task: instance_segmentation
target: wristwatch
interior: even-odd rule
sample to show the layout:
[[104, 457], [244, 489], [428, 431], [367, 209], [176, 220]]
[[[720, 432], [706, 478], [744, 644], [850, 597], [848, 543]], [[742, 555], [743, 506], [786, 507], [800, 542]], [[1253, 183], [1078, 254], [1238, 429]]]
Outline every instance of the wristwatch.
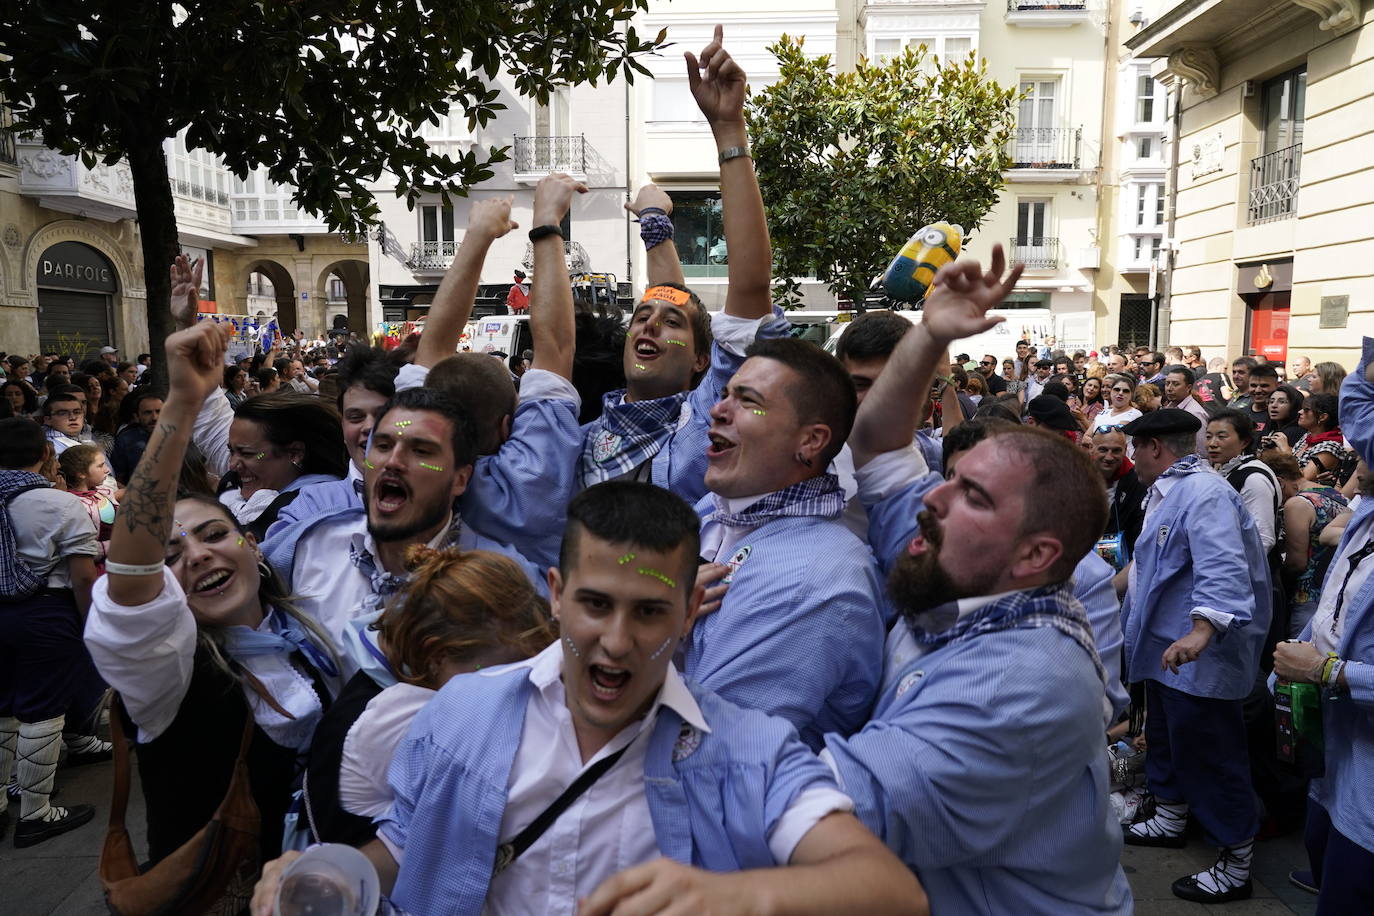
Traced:
[[718, 163], [722, 165], [729, 160], [734, 158], [751, 156], [749, 148], [744, 146], [733, 146], [720, 151], [718, 158]]
[[531, 229], [528, 234], [528, 237], [531, 242], [536, 242], [551, 235], [556, 235], [563, 239], [563, 233], [561, 228], [556, 225], [542, 225]]

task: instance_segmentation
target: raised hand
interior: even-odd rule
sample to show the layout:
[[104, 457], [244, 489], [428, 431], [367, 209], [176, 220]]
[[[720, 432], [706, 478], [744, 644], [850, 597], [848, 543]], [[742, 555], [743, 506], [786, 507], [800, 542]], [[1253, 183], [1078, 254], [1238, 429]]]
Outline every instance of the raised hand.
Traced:
[[197, 258], [193, 263], [185, 254], [178, 254], [170, 268], [171, 293], [170, 298], [170, 311], [176, 325], [180, 330], [196, 324], [199, 300], [198, 296], [203, 274], [203, 259]]
[[568, 212], [574, 195], [587, 193], [588, 189], [586, 184], [560, 172], [555, 172], [543, 177], [536, 187], [533, 210], [535, 225], [559, 225]]
[[626, 210], [637, 216], [645, 209], [652, 208], [661, 209], [666, 215], [671, 215], [673, 211], [672, 198], [655, 184], [649, 183], [642, 187], [633, 201], [624, 205]]
[[1003, 279], [1006, 263], [1002, 246], [993, 245], [991, 264], [985, 274], [977, 261], [961, 259], [945, 265], [934, 278], [931, 292], [926, 299], [921, 323], [937, 342], [945, 344], [984, 332], [1005, 319], [998, 317], [989, 317], [986, 313], [1001, 303], [1013, 289], [1023, 270], [1023, 265], [1015, 265]]
[[471, 207], [467, 233], [476, 233], [487, 239], [497, 239], [518, 228], [518, 224], [511, 220], [512, 197], [485, 198], [475, 201]]
[[714, 27], [713, 39], [702, 51], [699, 58], [690, 52], [685, 52], [689, 87], [701, 111], [711, 124], [734, 122], [744, 123], [743, 112], [747, 81], [746, 73], [723, 48], [723, 27], [719, 24]]
[[184, 396], [198, 405], [217, 389], [223, 380], [224, 358], [233, 330], [231, 324], [206, 321], [170, 335], [165, 344], [168, 363], [170, 397]]

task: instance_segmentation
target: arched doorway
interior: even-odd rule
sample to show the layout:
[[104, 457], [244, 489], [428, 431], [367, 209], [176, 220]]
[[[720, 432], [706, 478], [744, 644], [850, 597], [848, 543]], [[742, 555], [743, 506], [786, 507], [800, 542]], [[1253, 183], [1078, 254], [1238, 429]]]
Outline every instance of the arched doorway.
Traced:
[[[289, 335], [298, 325], [295, 284], [289, 270], [274, 260], [258, 260], [247, 265], [245, 277], [239, 289], [246, 289], [252, 298], [255, 287], [255, 273], [267, 279], [267, 283], [262, 289], [269, 285], [271, 294], [275, 299], [277, 324], [284, 335]], [[247, 310], [250, 315], [259, 310], [254, 307], [250, 297], [250, 306]]]
[[348, 330], [366, 334], [368, 327], [367, 301], [369, 280], [368, 265], [364, 260], [344, 259], [330, 264], [321, 271], [318, 281], [318, 288], [324, 293], [323, 317], [325, 326], [333, 326], [335, 317], [341, 309], [346, 318]]
[[46, 248], [37, 263], [38, 323], [41, 350], [71, 355], [79, 361], [94, 356], [101, 347], [111, 345], [113, 337], [112, 314], [112, 298], [118, 291], [116, 271], [110, 261], [98, 250], [81, 242], [63, 241]]

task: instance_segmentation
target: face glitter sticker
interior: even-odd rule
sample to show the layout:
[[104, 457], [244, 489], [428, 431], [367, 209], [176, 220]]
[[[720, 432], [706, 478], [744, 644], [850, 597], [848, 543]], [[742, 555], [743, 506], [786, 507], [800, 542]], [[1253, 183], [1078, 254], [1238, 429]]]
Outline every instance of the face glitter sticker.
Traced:
[[568, 648], [575, 657], [580, 659], [581, 655], [573, 641], [571, 636], [564, 636], [564, 641]]
[[630, 562], [635, 558], [636, 554], [632, 553], [628, 553], [617, 559], [618, 564], [623, 566]]
[[244, 537], [240, 536], [237, 539], [236, 546], [241, 547], [244, 545], [245, 541]]
[[259, 452], [254, 456], [255, 460], [262, 461], [265, 457], [265, 452]]
[[411, 425], [412, 425], [413, 421], [409, 420], [403, 420], [401, 421], [395, 421], [394, 426], [399, 429], [403, 429]]
[[666, 342], [670, 344], [685, 348], [688, 346], [685, 341], [674, 339], [667, 339]]
[[646, 366], [638, 363], [634, 364], [634, 368], [641, 371], [646, 371]]
[[370, 470], [375, 469], [375, 465], [371, 463], [369, 459], [365, 459], [364, 464], [365, 468]]
[[424, 462], [419, 462], [419, 466], [422, 468], [437, 472], [441, 472], [445, 469], [441, 466], [435, 465]]
[[662, 582], [671, 588], [675, 588], [676, 584], [674, 580], [660, 571], [647, 567], [640, 567], [636, 570], [638, 574], [654, 578]]
[[658, 658], [669, 647], [673, 641], [673, 637], [669, 636], [658, 649], [648, 656], [649, 660], [653, 660]]
[[751, 411], [754, 415], [762, 417], [767, 415], [767, 411], [763, 409], [752, 409]]

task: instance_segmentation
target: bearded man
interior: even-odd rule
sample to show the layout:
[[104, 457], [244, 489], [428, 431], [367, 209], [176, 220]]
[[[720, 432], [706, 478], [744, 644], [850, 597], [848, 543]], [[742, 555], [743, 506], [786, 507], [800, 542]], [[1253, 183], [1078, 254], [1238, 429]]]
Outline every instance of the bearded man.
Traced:
[[987, 331], [1001, 320], [985, 315], [1013, 288], [1019, 269], [1003, 279], [1004, 259], [999, 245], [986, 275], [975, 262], [959, 261], [940, 270], [938, 295], [927, 300], [923, 322], [905, 336], [861, 408], [851, 438], [860, 492], [870, 516], [870, 543], [889, 577], [889, 592], [901, 616], [888, 636], [878, 703], [870, 723], [854, 736], [827, 735], [821, 757], [831, 764], [861, 820], [918, 874], [936, 913], [1128, 914], [1132, 907], [1130, 889], [1120, 868], [1120, 827], [1111, 812], [1102, 735], [1107, 678], [1085, 610], [1073, 594], [1074, 571], [1099, 537], [1108, 516], [1105, 487], [1086, 453], [1058, 435], [1022, 426], [997, 426], [962, 456], [945, 481], [934, 484], [909, 438], [922, 406], [908, 392], [929, 390], [935, 366], [949, 342]]

